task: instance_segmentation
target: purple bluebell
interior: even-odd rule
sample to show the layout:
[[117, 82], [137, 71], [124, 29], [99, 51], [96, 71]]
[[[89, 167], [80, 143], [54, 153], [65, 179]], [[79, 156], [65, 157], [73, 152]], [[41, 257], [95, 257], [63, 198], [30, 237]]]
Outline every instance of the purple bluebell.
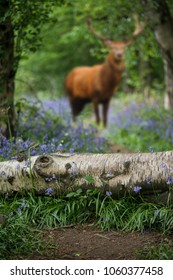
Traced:
[[154, 213], [155, 216], [158, 216], [159, 212], [159, 210], [155, 210]]
[[168, 176], [167, 183], [168, 185], [172, 185], [173, 184], [173, 180], [172, 176]]
[[133, 189], [135, 193], [141, 192], [139, 191], [143, 188], [140, 186], [135, 186]]
[[21, 216], [22, 215], [21, 208], [18, 208], [17, 211], [19, 216]]
[[146, 180], [147, 184], [151, 184], [152, 182], [152, 178], [150, 176], [146, 178]]
[[48, 188], [47, 190], [46, 188], [45, 195], [51, 195], [53, 193], [52, 188]]
[[106, 196], [111, 196], [112, 194], [112, 192], [110, 191], [106, 191]]
[[151, 146], [148, 148], [151, 153], [155, 152], [154, 151], [154, 150]]

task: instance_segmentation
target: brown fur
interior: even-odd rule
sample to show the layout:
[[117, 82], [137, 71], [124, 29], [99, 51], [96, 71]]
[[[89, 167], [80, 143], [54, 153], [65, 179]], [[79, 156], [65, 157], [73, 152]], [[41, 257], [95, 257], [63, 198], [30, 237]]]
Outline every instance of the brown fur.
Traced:
[[99, 65], [95, 65], [91, 67], [77, 67], [72, 70], [67, 77], [65, 83], [65, 87], [69, 98], [73, 116], [74, 119], [82, 110], [87, 102], [92, 102], [94, 106], [97, 124], [99, 124], [100, 120], [98, 105], [101, 104], [103, 105], [103, 122], [105, 127], [107, 123], [107, 114], [110, 100], [113, 95], [116, 88], [120, 82], [122, 77], [122, 74], [125, 68], [123, 57], [125, 44], [121, 42], [111, 42], [111, 49], [104, 63]]

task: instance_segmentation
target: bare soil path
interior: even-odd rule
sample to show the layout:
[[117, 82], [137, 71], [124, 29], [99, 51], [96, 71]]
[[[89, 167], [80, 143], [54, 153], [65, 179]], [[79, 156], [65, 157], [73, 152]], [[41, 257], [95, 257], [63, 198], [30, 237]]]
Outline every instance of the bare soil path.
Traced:
[[68, 227], [45, 230], [45, 240], [49, 241], [53, 244], [52, 248], [47, 250], [42, 254], [34, 254], [27, 259], [34, 259], [71, 260], [120, 260], [143, 259], [144, 255], [140, 252], [149, 246], [158, 246], [159, 244], [164, 238], [162, 235], [157, 232], [147, 231], [143, 233], [137, 232], [132, 232], [114, 231], [104, 232], [97, 228], [92, 225], [80, 225], [76, 226], [72, 226]]

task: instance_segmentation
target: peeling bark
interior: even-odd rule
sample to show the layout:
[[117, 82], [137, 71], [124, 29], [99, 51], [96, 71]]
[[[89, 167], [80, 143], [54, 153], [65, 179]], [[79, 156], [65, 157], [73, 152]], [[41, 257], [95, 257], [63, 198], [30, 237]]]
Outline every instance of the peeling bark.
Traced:
[[140, 193], [145, 195], [154, 195], [168, 192], [170, 188], [170, 181], [173, 176], [173, 151], [166, 151], [168, 152], [152, 153], [122, 154], [59, 154], [61, 153], [31, 157], [30, 160], [21, 162], [14, 160], [4, 162], [0, 162], [0, 193], [11, 193], [15, 191], [22, 192], [22, 190], [26, 190], [30, 191], [34, 189], [36, 193], [43, 194], [47, 188], [52, 188], [54, 194], [57, 194], [77, 190], [80, 186], [84, 189], [91, 188], [99, 188], [102, 192], [111, 191], [114, 197], [120, 197], [128, 193], [132, 195], [136, 195], [136, 187], [140, 187]]

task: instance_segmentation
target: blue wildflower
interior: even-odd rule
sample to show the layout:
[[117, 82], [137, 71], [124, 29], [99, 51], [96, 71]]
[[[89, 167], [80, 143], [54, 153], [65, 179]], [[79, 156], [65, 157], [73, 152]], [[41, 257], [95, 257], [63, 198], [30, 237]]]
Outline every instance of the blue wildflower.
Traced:
[[168, 176], [167, 184], [170, 185], [172, 185], [173, 184], [173, 180], [172, 176]]
[[154, 151], [154, 150], [151, 146], [148, 148], [151, 153], [155, 152]]
[[112, 169], [107, 171], [109, 172], [107, 173], [109, 176], [113, 176], [113, 170]]
[[63, 150], [63, 145], [64, 144], [60, 143], [57, 148], [58, 152], [59, 151]]
[[47, 190], [46, 188], [45, 195], [51, 195], [53, 191], [52, 192], [52, 188], [48, 188]]
[[146, 180], [147, 184], [151, 184], [152, 182], [152, 178], [150, 176], [146, 178]]
[[159, 210], [155, 210], [154, 213], [155, 217], [156, 216], [159, 214]]
[[30, 163], [31, 163], [29, 159], [25, 161], [25, 164], [23, 168], [29, 168], [30, 167]]
[[21, 208], [18, 208], [17, 211], [19, 216], [21, 216], [22, 212], [21, 214]]
[[135, 193], [141, 192], [139, 191], [143, 188], [140, 186], [135, 186], [133, 189]]
[[165, 172], [169, 172], [170, 171], [166, 164], [165, 163], [161, 163], [161, 165], [160, 165], [162, 169], [164, 169]]
[[112, 194], [112, 192], [110, 191], [106, 191], [106, 196], [111, 196]]
[[25, 208], [26, 206], [26, 202], [23, 198], [21, 208]]

